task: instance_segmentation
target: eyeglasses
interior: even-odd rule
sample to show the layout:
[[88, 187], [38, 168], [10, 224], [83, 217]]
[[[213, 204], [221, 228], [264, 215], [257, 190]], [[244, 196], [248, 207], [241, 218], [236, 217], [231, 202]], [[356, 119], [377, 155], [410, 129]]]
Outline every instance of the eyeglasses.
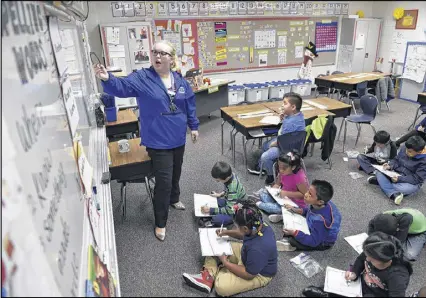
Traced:
[[164, 57], [168, 55], [169, 56], [171, 56], [171, 54], [167, 52], [161, 51], [152, 50], [151, 53], [152, 51], [153, 56], [157, 56], [159, 53], [161, 57]]

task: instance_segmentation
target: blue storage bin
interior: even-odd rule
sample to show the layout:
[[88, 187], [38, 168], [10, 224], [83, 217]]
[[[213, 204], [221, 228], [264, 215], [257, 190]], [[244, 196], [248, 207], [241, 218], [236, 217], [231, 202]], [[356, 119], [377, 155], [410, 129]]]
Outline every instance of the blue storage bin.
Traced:
[[117, 121], [117, 109], [114, 105], [113, 107], [105, 107], [105, 111], [106, 117], [107, 122], [113, 122]]

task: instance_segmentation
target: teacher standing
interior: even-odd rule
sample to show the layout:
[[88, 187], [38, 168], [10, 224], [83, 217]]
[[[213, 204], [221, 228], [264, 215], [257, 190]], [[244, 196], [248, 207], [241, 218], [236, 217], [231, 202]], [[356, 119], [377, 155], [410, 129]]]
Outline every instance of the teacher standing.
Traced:
[[154, 199], [155, 235], [159, 240], [164, 241], [166, 233], [166, 225], [170, 205], [179, 210], [184, 210], [185, 206], [179, 200], [180, 191], [179, 184], [185, 147], [187, 125], [190, 129], [193, 142], [197, 142], [199, 121], [196, 116], [195, 96], [188, 82], [178, 73], [172, 70], [176, 65], [176, 50], [168, 41], [160, 41], [155, 44], [152, 51], [152, 66], [147, 69], [141, 69], [122, 78], [118, 78], [107, 72], [104, 66], [99, 64], [94, 66], [96, 76], [101, 79], [104, 92], [121, 98], [136, 97], [139, 109], [141, 125], [140, 135], [141, 139], [141, 145], [145, 146], [152, 161], [155, 180]]

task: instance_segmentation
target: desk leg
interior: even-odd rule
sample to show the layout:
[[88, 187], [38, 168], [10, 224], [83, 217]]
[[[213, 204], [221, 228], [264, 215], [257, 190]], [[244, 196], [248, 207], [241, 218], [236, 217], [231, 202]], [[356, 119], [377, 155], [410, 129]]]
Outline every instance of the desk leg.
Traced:
[[223, 133], [224, 127], [223, 129], [225, 121], [223, 120], [222, 119], [221, 128], [221, 152], [222, 156], [224, 154], [223, 149], [224, 151], [223, 146], [224, 148], [223, 142], [224, 142], [223, 138], [225, 137], [223, 137], [224, 131]]
[[343, 148], [343, 152], [345, 152], [345, 144], [346, 140], [347, 128], [347, 122], [345, 119], [344, 123], [345, 121], [344, 125], [345, 123], [344, 133]]
[[232, 142], [233, 156], [233, 164], [235, 168], [236, 158], [235, 159], [236, 152], [236, 134], [239, 132], [237, 131], [233, 134], [232, 139], [232, 140], [231, 144]]
[[243, 138], [243, 144], [244, 158], [245, 166], [245, 170], [246, 172], [248, 168], [247, 155], [246, 149], [247, 145], [247, 142], [250, 140], [246, 139], [244, 142], [244, 135]]
[[122, 212], [122, 221], [123, 223], [126, 217], [126, 182], [123, 182], [122, 185], [121, 190], [121, 194]]
[[341, 132], [343, 125], [344, 121], [345, 122], [346, 116], [344, 119], [343, 117], [341, 123], [338, 136], [338, 140], [340, 140]]
[[[230, 132], [230, 137], [231, 145], [230, 150], [233, 150], [233, 142], [232, 144], [233, 136], [233, 132], [235, 129], [235, 128], [234, 126]], [[232, 155], [232, 152], [231, 153]]]

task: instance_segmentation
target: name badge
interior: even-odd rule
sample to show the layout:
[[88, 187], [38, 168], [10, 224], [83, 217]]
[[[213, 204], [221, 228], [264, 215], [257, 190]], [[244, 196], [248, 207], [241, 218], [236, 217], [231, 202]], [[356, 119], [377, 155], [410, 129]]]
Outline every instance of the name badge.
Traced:
[[185, 88], [184, 87], [180, 87], [178, 90], [178, 93], [183, 94], [185, 94]]

